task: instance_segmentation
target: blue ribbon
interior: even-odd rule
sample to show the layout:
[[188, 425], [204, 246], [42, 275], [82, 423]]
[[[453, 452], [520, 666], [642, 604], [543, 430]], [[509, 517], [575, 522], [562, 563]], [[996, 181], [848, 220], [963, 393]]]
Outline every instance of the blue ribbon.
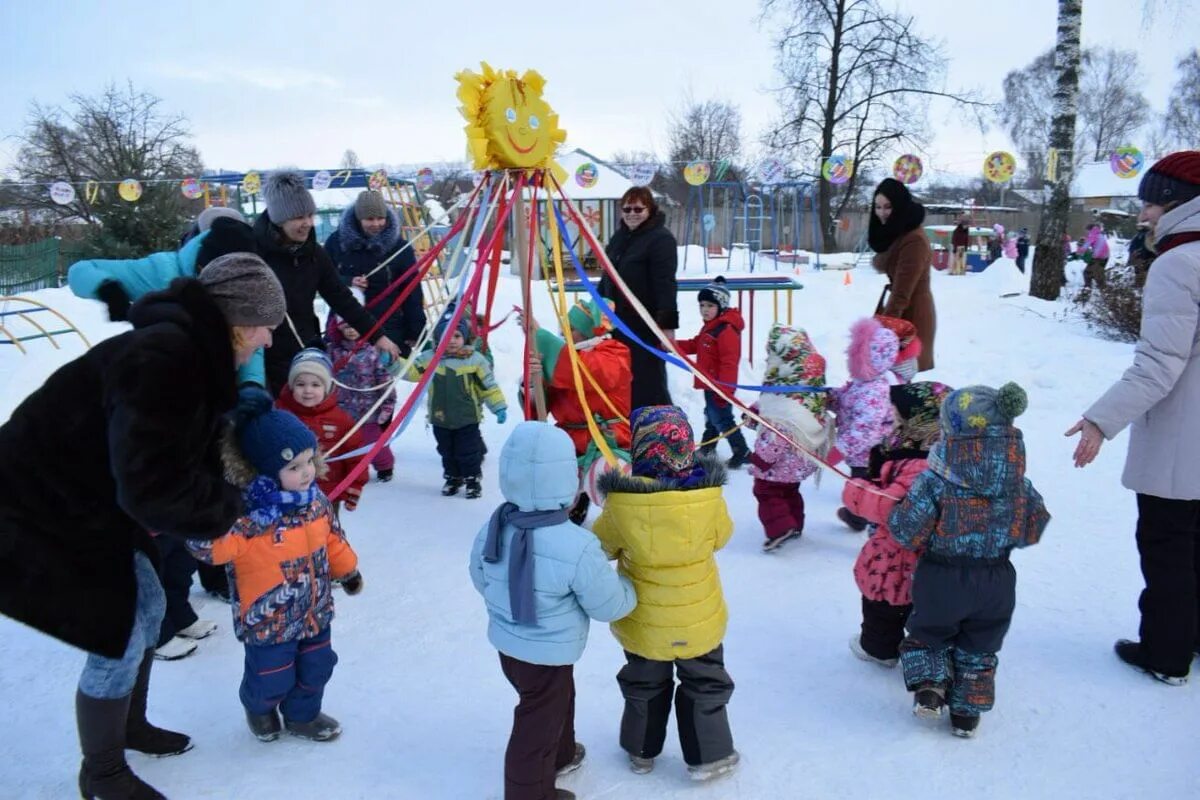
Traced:
[[[572, 248], [566, 248], [573, 266], [583, 286], [605, 315], [618, 330], [645, 350], [666, 362], [691, 372], [691, 366], [673, 355], [647, 344], [622, 321], [608, 305], [586, 273], [578, 257]], [[806, 393], [822, 393], [831, 391], [832, 387], [818, 387], [783, 385], [776, 386], [756, 385], [744, 385], [713, 380], [716, 384], [727, 387], [752, 391], [783, 394]], [[565, 222], [556, 202], [551, 205], [561, 230], [565, 228]]]

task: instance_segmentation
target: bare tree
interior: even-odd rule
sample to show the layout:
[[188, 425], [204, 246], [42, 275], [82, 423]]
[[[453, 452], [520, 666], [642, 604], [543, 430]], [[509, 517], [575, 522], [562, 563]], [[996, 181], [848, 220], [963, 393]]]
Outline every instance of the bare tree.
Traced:
[[[127, 84], [123, 89], [111, 84], [98, 96], [71, 95], [69, 108], [33, 106], [18, 154], [16, 172], [24, 186], [18, 199], [21, 206], [49, 219], [80, 218], [94, 227], [93, 243], [105, 254], [116, 256], [144, 253], [174, 247], [189, 210], [195, 210], [196, 202], [185, 201], [174, 179], [199, 175], [203, 167], [198, 153], [191, 145], [185, 117], [164, 111], [160, 99]], [[46, 186], [57, 181], [69, 182], [77, 190], [74, 201], [63, 206], [51, 201]], [[144, 193], [135, 204], [117, 197], [116, 183], [129, 177], [143, 182]], [[98, 186], [94, 202], [87, 186]]]
[[[769, 138], [769, 145], [808, 165], [805, 174], [817, 180], [819, 210], [826, 252], [835, 248], [835, 221], [855, 199], [861, 177], [897, 145], [918, 146], [927, 138], [925, 106], [929, 98], [939, 97], [979, 106], [971, 97], [937, 88], [947, 64], [937, 45], [916, 34], [912, 17], [888, 11], [880, 0], [763, 0], [763, 18], [778, 25], [776, 68], [784, 83], [779, 90], [784, 116]], [[855, 163], [854, 175], [839, 187], [819, 179], [822, 158], [839, 153], [846, 153]]]
[[1140, 88], [1144, 81], [1135, 52], [1102, 48], [1083, 52], [1082, 72], [1080, 77], [1079, 126], [1082, 140], [1095, 162], [1106, 159], [1116, 147], [1129, 144], [1150, 119], [1149, 104]]
[[1046, 145], [1052, 120], [1053, 98], [1056, 85], [1054, 50], [1049, 49], [1024, 68], [1010, 71], [1003, 80], [1003, 101], [996, 109], [997, 116], [1023, 155], [1021, 161], [1027, 168], [1025, 186], [1041, 188], [1046, 166]]
[[1170, 94], [1163, 126], [1164, 133], [1169, 144], [1180, 147], [1200, 147], [1200, 50], [1194, 49], [1177, 62], [1178, 78]]
[[1041, 299], [1057, 300], [1063, 284], [1065, 257], [1061, 241], [1067, 226], [1070, 203], [1069, 191], [1074, 171], [1074, 152], [1081, 60], [1080, 35], [1082, 16], [1082, 0], [1058, 0], [1057, 42], [1055, 52], [1056, 85], [1049, 145], [1059, 151], [1059, 165], [1049, 200], [1043, 211], [1037, 236], [1037, 244], [1032, 269], [1030, 294]]
[[721, 159], [735, 160], [740, 157], [742, 148], [741, 133], [741, 113], [737, 106], [729, 102], [712, 99], [696, 102], [690, 90], [685, 93], [680, 109], [669, 115], [668, 134], [669, 162], [686, 162], [699, 159], [713, 161]]
[[347, 149], [343, 154], [340, 165], [341, 169], [348, 169], [352, 170], [361, 168], [362, 164], [356, 152], [352, 149]]

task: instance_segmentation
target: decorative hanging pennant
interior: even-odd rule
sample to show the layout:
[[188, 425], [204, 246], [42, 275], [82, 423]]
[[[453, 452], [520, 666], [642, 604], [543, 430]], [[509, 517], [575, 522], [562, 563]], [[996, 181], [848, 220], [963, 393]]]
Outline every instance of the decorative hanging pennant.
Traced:
[[132, 178], [122, 180], [118, 186], [118, 193], [123, 200], [131, 203], [135, 202], [142, 196], [143, 188], [140, 182]]
[[334, 181], [341, 179], [341, 185], [344, 187], [352, 177], [352, 172], [348, 169], [340, 171], [333, 176]]
[[594, 163], [589, 161], [579, 165], [575, 171], [574, 178], [577, 185], [582, 188], [591, 188], [597, 184], [599, 177], [598, 167]]
[[1130, 179], [1135, 177], [1141, 172], [1145, 159], [1141, 150], [1133, 146], [1123, 146], [1115, 149], [1110, 155], [1110, 167], [1117, 176], [1124, 179]]
[[261, 189], [261, 175], [256, 171], [251, 171], [244, 175], [242, 183], [242, 190], [247, 194], [252, 196], [258, 194]]
[[418, 170], [416, 177], [416, 186], [423, 191], [430, 189], [435, 181], [433, 170], [427, 167]]
[[646, 162], [631, 165], [628, 171], [628, 178], [633, 185], [638, 186], [647, 186], [652, 182], [658, 171], [658, 165], [650, 162]]
[[199, 180], [193, 177], [188, 177], [183, 180], [180, 185], [180, 189], [183, 196], [187, 199], [192, 200], [200, 198], [204, 193], [204, 189]]
[[720, 181], [724, 178], [732, 163], [731, 159], [724, 158], [718, 161], [714, 171], [713, 180]]
[[76, 197], [76, 193], [74, 188], [70, 183], [59, 181], [52, 184], [49, 188], [49, 194], [53, 202], [59, 205], [67, 205], [74, 201]]
[[85, 198], [90, 205], [96, 203], [99, 194], [100, 186], [98, 182], [94, 180], [89, 180], [85, 183], [84, 192]]
[[833, 155], [823, 160], [821, 171], [823, 178], [833, 185], [839, 185], [847, 183], [854, 174], [854, 161], [844, 155]]
[[897, 158], [893, 166], [893, 175], [895, 179], [907, 185], [916, 183], [921, 177], [923, 173], [923, 164], [919, 156], [912, 154], [904, 154]]
[[323, 191], [328, 189], [333, 179], [331, 173], [327, 170], [321, 170], [313, 175], [311, 184], [314, 191]]
[[388, 184], [388, 176], [386, 170], [382, 169], [378, 169], [369, 176], [368, 181], [368, 185], [371, 190], [380, 191]]
[[683, 171], [684, 178], [687, 183], [693, 186], [698, 186], [702, 185], [708, 181], [712, 172], [711, 166], [708, 161], [699, 160], [695, 160], [686, 165]]
[[786, 165], [780, 159], [774, 158], [767, 158], [760, 164], [757, 172], [760, 182], [767, 185], [776, 184], [783, 182], [786, 170]]
[[983, 164], [983, 172], [988, 181], [995, 183], [1004, 183], [1012, 179], [1016, 169], [1016, 159], [1011, 153], [1004, 151], [995, 151], [988, 155]]

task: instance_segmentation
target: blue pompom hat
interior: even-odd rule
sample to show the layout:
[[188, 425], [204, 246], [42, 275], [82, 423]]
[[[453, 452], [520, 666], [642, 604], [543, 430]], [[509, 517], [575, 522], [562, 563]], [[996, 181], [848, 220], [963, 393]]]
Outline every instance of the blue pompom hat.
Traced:
[[274, 408], [269, 395], [262, 390], [243, 390], [240, 394], [239, 404], [235, 420], [235, 431], [239, 449], [258, 474], [278, 480], [279, 474], [285, 466], [306, 449], [317, 449], [317, 439], [299, 418], [287, 411]]

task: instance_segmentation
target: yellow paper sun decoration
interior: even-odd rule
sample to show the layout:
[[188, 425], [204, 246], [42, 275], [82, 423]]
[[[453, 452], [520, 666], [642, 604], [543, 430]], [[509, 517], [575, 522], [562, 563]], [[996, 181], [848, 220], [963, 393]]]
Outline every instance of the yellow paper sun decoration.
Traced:
[[557, 145], [565, 140], [566, 132], [558, 127], [558, 117], [541, 96], [546, 81], [537, 71], [529, 70], [519, 77], [514, 70], [498, 71], [483, 61], [481, 75], [465, 69], [454, 77], [460, 84], [456, 94], [462, 105], [458, 108], [468, 123], [464, 128], [467, 135], [469, 153], [475, 169], [551, 169], [560, 182], [565, 179], [565, 172], [552, 160]]

